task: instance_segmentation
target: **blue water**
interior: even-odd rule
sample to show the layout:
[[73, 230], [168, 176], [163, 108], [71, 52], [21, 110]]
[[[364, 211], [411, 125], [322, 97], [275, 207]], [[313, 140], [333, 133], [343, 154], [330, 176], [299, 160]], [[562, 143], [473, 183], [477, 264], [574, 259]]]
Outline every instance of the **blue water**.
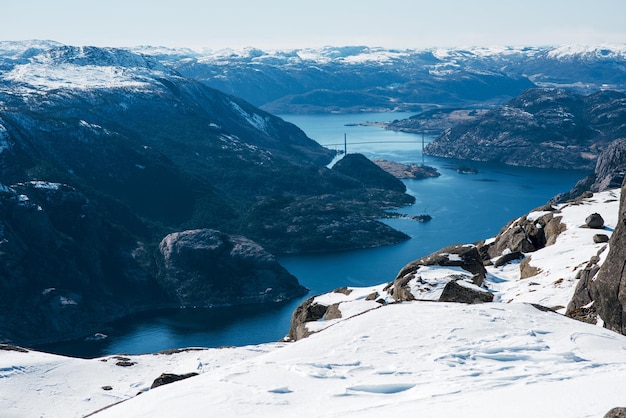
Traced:
[[[345, 137], [348, 152], [360, 152], [371, 158], [381, 158], [404, 163], [423, 163], [437, 168], [442, 175], [438, 178], [404, 181], [409, 192], [416, 197], [416, 204], [397, 211], [409, 215], [430, 214], [434, 219], [423, 224], [409, 219], [393, 219], [384, 221], [411, 236], [411, 240], [388, 247], [330, 254], [303, 256], [283, 256], [278, 260], [310, 290], [310, 295], [326, 292], [342, 286], [366, 286], [391, 281], [405, 264], [448, 245], [473, 242], [493, 236], [510, 220], [544, 204], [556, 194], [568, 190], [587, 173], [570, 171], [531, 169], [487, 163], [470, 163], [421, 155], [422, 136], [383, 130], [375, 126], [345, 126], [366, 121], [383, 121], [405, 118], [409, 114], [382, 114], [287, 116], [283, 118], [298, 125], [312, 138], [333, 149], [343, 150]], [[279, 340], [287, 333], [292, 312], [304, 298], [273, 306], [264, 305], [210, 310], [192, 309], [145, 314], [119, 321], [101, 331], [109, 337], [100, 341], [77, 341], [40, 347], [47, 351], [82, 357], [93, 357], [122, 353], [135, 354], [192, 346], [211, 347], [252, 344]], [[469, 165], [479, 170], [478, 174], [460, 174], [455, 170], [461, 165]], [[426, 143], [433, 137], [424, 137]]]

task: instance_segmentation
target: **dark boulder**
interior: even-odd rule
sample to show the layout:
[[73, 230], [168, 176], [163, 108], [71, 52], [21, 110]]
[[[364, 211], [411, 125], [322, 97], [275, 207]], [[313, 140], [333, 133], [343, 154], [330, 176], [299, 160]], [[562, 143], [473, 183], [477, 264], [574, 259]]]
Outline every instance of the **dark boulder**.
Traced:
[[465, 282], [464, 278], [460, 278], [458, 279], [454, 279], [449, 281], [444, 288], [439, 300], [441, 302], [452, 302], [472, 304], [489, 302], [493, 302], [494, 295], [491, 293], [483, 289]]
[[523, 253], [519, 251], [514, 251], [516, 252], [511, 252], [504, 254], [497, 259], [494, 263], [495, 268], [496, 267], [500, 267], [511, 262], [512, 261], [519, 260], [524, 258], [524, 254]]
[[604, 225], [604, 220], [601, 215], [597, 213], [594, 213], [590, 215], [585, 219], [585, 224], [588, 228], [595, 229], [603, 229]]
[[307, 290], [298, 283], [297, 279], [279, 264], [273, 255], [254, 242], [244, 237], [229, 235], [210, 229], [198, 229], [169, 234], [160, 242], [158, 258], [159, 272], [157, 280], [164, 290], [181, 305], [192, 305], [209, 306], [213, 305], [270, 302], [279, 302], [306, 294]]
[[154, 388], [172, 383], [192, 377], [199, 375], [195, 372], [183, 374], [182, 375], [167, 373], [163, 373], [157, 378], [153, 382], [150, 389], [154, 389]]
[[593, 237], [594, 244], [595, 243], [605, 243], [609, 241], [609, 236], [605, 234], [595, 234]]

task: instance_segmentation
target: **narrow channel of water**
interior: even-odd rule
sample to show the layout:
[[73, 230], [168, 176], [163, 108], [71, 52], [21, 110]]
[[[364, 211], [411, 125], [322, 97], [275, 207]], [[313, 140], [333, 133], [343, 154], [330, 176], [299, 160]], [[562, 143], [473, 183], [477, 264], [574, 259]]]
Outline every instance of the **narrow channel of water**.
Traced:
[[[478, 174], [459, 174], [457, 168], [466, 162], [421, 156], [422, 136], [388, 131], [375, 126], [353, 126], [361, 122], [380, 121], [404, 118], [407, 114], [361, 114], [345, 115], [282, 116], [299, 126], [312, 138], [329, 147], [343, 150], [344, 134], [347, 141], [348, 152], [360, 152], [371, 158], [381, 158], [398, 162], [424, 164], [436, 167], [441, 174], [438, 178], [404, 181], [409, 192], [416, 197], [416, 204], [398, 211], [410, 215], [428, 214], [434, 218], [429, 222], [422, 223], [409, 219], [393, 219], [384, 221], [411, 236], [411, 240], [389, 247], [320, 255], [279, 257], [280, 262], [306, 286], [311, 289], [310, 295], [322, 293], [343, 286], [368, 286], [390, 281], [405, 264], [448, 245], [473, 242], [493, 236], [510, 220], [541, 205], [558, 193], [568, 190], [587, 173], [573, 171], [532, 169], [485, 163], [468, 164], [478, 170]], [[79, 357], [95, 357], [119, 353], [139, 354], [190, 346], [215, 347], [229, 345], [237, 346], [274, 341], [283, 337], [288, 331], [291, 313], [304, 298], [273, 306], [264, 305], [230, 308], [170, 311], [145, 314], [119, 321], [101, 331], [109, 337], [98, 341], [79, 341], [38, 347], [44, 350]]]

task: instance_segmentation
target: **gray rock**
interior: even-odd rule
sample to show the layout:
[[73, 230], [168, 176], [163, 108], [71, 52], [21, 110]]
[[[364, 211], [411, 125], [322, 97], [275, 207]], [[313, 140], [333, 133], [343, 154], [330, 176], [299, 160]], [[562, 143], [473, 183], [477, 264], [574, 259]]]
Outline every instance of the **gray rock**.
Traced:
[[519, 251], [514, 251], [516, 252], [511, 252], [501, 256], [494, 262], [494, 266], [496, 267], [500, 267], [510, 262], [515, 260], [519, 260], [524, 258], [524, 254], [523, 253]]
[[624, 407], [615, 407], [605, 414], [603, 418], [626, 418], [626, 408]]
[[181, 375], [169, 373], [163, 373], [157, 378], [153, 382], [150, 389], [154, 389], [154, 388], [172, 383], [192, 377], [199, 375], [195, 372], [187, 373]]
[[588, 228], [595, 229], [603, 229], [604, 227], [604, 220], [601, 215], [597, 213], [594, 213], [590, 215], [585, 219], [585, 224]]
[[328, 306], [320, 304], [314, 302], [315, 296], [309, 298], [300, 304], [294, 311], [292, 315], [289, 332], [287, 336], [288, 340], [296, 341], [307, 337], [313, 333], [307, 329], [306, 322], [317, 321], [323, 318], [328, 310]]
[[489, 259], [501, 256], [504, 252], [521, 253], [527, 253], [536, 251], [550, 245], [554, 244], [559, 234], [565, 230], [565, 225], [561, 223], [560, 217], [555, 217], [553, 211], [542, 216], [535, 220], [529, 220], [525, 216], [512, 221], [502, 229], [496, 237], [494, 242], [487, 246], [483, 246], [480, 250], [483, 257]]
[[450, 266], [459, 267], [473, 274], [472, 279], [475, 285], [481, 286], [486, 275], [486, 270], [477, 247], [473, 245], [453, 245], [440, 250], [427, 256], [412, 262], [402, 268], [394, 280], [387, 285], [384, 290], [387, 291], [397, 302], [415, 300], [415, 296], [410, 291], [408, 284], [422, 266]]
[[219, 304], [231, 304], [273, 302], [283, 301], [306, 294], [307, 290], [298, 283], [297, 279], [279, 264], [273, 255], [264, 250], [261, 246], [244, 237], [228, 235], [212, 229], [200, 229], [169, 234], [160, 242], [158, 258], [159, 272], [157, 279], [162, 288], [181, 305], [190, 305], [209, 306]]
[[493, 302], [494, 295], [486, 290], [479, 290], [475, 288], [464, 286], [460, 283], [461, 280], [452, 280], [447, 283], [439, 299], [440, 302], [454, 302], [472, 304], [489, 302]]
[[594, 244], [595, 243], [605, 243], [609, 241], [609, 236], [605, 234], [595, 234], [593, 237]]
[[597, 311], [595, 307], [592, 303], [593, 297], [591, 289], [593, 281], [600, 269], [598, 265], [599, 260], [599, 256], [593, 256], [584, 268], [577, 273], [576, 278], [578, 282], [571, 300], [568, 304], [566, 311], [566, 316], [588, 323], [597, 323]]
[[620, 187], [623, 181], [626, 170], [626, 138], [620, 138], [610, 143], [598, 158], [594, 172], [577, 183], [569, 192], [556, 196], [552, 201], [556, 203], [577, 198], [585, 193], [592, 192], [599, 192]]
[[526, 257], [520, 264], [520, 279], [526, 279], [530, 277], [532, 277], [540, 273], [542, 271], [538, 268], [530, 265], [531, 257]]
[[331, 305], [330, 305], [326, 311], [326, 314], [325, 314], [323, 319], [326, 320], [338, 319], [342, 318], [342, 313], [340, 309], [339, 308], [340, 303], [336, 303]]

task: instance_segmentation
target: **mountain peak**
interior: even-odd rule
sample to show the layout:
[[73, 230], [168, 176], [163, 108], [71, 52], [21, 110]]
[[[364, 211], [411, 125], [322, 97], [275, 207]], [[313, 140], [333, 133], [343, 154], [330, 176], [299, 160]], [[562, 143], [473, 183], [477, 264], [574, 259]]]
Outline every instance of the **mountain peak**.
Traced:
[[153, 58], [122, 49], [111, 48], [64, 46], [58, 46], [34, 56], [24, 63], [16, 65], [9, 71], [4, 74], [0, 78], [13, 83], [20, 84], [37, 92], [61, 89], [118, 88], [122, 87], [141, 88], [149, 86], [155, 78], [160, 78], [177, 74]]

